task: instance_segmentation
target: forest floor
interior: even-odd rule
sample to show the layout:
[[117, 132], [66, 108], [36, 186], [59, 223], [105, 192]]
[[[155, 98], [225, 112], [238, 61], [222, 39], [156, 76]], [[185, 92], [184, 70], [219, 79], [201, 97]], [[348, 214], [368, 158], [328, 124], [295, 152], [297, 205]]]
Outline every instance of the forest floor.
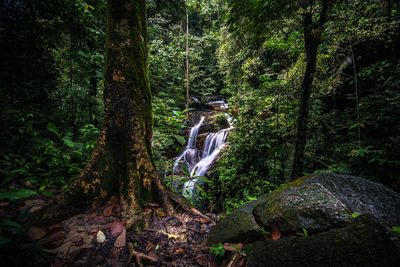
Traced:
[[[144, 210], [144, 215], [150, 219], [143, 232], [139, 233], [133, 232], [127, 232], [125, 222], [119, 218], [120, 210], [116, 197], [112, 197], [105, 205], [96, 210], [77, 215], [50, 227], [32, 227], [27, 230], [27, 235], [32, 242], [40, 241], [42, 250], [48, 257], [47, 261], [35, 253], [32, 257], [22, 259], [25, 265], [36, 266], [161, 266], [220, 266], [239, 267], [246, 266], [246, 260], [242, 252], [226, 243], [224, 249], [231, 252], [226, 254], [224, 258], [218, 257], [210, 253], [210, 248], [207, 244], [207, 234], [220, 218], [214, 214], [203, 214], [194, 208], [188, 212], [167, 216], [163, 213], [157, 204], [148, 204]], [[30, 212], [35, 211], [41, 208], [49, 201], [48, 197], [41, 195], [36, 195], [26, 199], [0, 203], [0, 215], [9, 217], [30, 206]]]

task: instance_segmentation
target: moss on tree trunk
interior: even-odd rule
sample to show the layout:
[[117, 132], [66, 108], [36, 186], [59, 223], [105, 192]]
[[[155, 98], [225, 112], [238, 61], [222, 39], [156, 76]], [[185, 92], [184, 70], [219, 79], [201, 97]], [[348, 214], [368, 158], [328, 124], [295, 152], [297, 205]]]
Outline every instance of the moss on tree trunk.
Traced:
[[[122, 216], [127, 218], [128, 226], [141, 225], [142, 216], [141, 211], [142, 202], [158, 202], [167, 213], [171, 213], [173, 209], [170, 193], [166, 188], [159, 177], [153, 164], [151, 144], [152, 136], [152, 123], [151, 94], [148, 77], [147, 62], [147, 31], [146, 0], [108, 0], [108, 15], [105, 67], [105, 82], [104, 95], [105, 113], [97, 143], [89, 161], [69, 190], [56, 198], [42, 213], [40, 217], [50, 223], [58, 221], [89, 208], [98, 206], [112, 195], [119, 195], [122, 209]], [[179, 202], [179, 198], [173, 198]]]

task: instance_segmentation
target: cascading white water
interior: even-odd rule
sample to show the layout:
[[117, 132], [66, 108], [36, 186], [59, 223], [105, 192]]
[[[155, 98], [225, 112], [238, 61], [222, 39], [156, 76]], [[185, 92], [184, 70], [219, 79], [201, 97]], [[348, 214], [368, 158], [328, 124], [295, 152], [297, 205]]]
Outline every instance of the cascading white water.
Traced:
[[[188, 169], [192, 179], [184, 183], [182, 191], [184, 196], [191, 199], [195, 199], [194, 193], [196, 189], [195, 183], [203, 186], [204, 182], [197, 178], [199, 176], [204, 176], [211, 165], [217, 157], [220, 151], [225, 145], [228, 132], [232, 127], [221, 130], [216, 133], [210, 133], [206, 138], [200, 158], [199, 155], [200, 154], [196, 148], [196, 141], [199, 130], [205, 118], [201, 117], [200, 121], [191, 129], [188, 143], [183, 152], [177, 159], [175, 162], [173, 170], [174, 174], [178, 173], [179, 171], [180, 164], [185, 165]], [[227, 104], [223, 101], [214, 101], [213, 104], [219, 107], [227, 108]], [[232, 120], [228, 117], [229, 124]]]
[[[192, 170], [190, 170], [191, 177], [197, 177], [199, 176], [204, 177], [204, 176], [211, 165], [217, 157], [220, 151], [224, 146], [226, 142], [227, 133], [231, 128], [221, 130], [216, 133], [212, 133], [207, 136], [204, 147], [202, 156], [199, 162], [194, 166]], [[183, 192], [185, 197], [193, 199], [195, 190], [195, 184], [197, 183], [202, 186], [203, 182], [198, 178], [194, 178], [185, 183], [183, 187]]]
[[221, 101], [214, 101], [208, 102], [208, 106], [209, 105], [215, 108], [225, 109], [228, 108], [227, 102], [226, 104], [225, 101], [221, 100], [223, 101], [219, 100]]
[[195, 126], [191, 128], [189, 136], [189, 139], [184, 151], [182, 153], [176, 160], [174, 164], [173, 171], [174, 175], [175, 174], [179, 171], [179, 166], [182, 162], [189, 170], [190, 171], [195, 164], [196, 162], [196, 158], [198, 155], [196, 147], [196, 140], [198, 135], [199, 129], [204, 121], [204, 117], [202, 116], [200, 120]]

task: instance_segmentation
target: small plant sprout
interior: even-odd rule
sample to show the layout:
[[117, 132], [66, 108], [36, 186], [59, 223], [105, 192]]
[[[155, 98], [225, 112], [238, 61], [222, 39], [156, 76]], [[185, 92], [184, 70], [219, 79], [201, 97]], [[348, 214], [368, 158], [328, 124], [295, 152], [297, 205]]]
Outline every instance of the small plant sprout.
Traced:
[[400, 235], [400, 226], [392, 226], [392, 232], [393, 230], [396, 234]]
[[308, 233], [306, 229], [304, 228], [302, 228], [303, 232], [301, 233], [296, 233], [299, 235], [303, 237], [307, 237], [306, 238], [308, 237]]
[[219, 244], [214, 244], [211, 246], [209, 252], [217, 256], [223, 256], [225, 255], [225, 251], [224, 247], [222, 243], [217, 243]]
[[344, 216], [349, 217], [352, 216], [350, 217], [355, 218], [361, 215], [360, 213], [352, 213], [351, 215], [346, 213], [342, 215], [344, 215]]

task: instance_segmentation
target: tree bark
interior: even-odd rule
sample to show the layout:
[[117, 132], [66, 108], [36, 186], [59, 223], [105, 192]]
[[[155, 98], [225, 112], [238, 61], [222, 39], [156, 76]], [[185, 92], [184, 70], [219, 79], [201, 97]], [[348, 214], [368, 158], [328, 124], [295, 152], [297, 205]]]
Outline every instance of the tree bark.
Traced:
[[[98, 91], [98, 80], [96, 70], [98, 66], [96, 66], [98, 65], [94, 63], [92, 64], [91, 65], [91, 71], [89, 80], [88, 97], [89, 97], [88, 104], [89, 121], [96, 125], [98, 125], [98, 120], [95, 113], [96, 105], [96, 98]], [[90, 40], [88, 43], [88, 47], [90, 51], [94, 51], [95, 49], [95, 45], [94, 40]]]
[[108, 0], [107, 4], [108, 8], [107, 39], [106, 46], [104, 100], [105, 110], [104, 117], [97, 143], [89, 161], [68, 191], [58, 196], [43, 212], [41, 218], [51, 223], [56, 222], [78, 213], [91, 207], [97, 207], [112, 195], [119, 195], [122, 211], [122, 216], [127, 218], [128, 227], [135, 228], [141, 227], [143, 220], [141, 212], [142, 204], [148, 202], [157, 202], [163, 207], [166, 213], [173, 213], [172, 198], [157, 173], [153, 163], [151, 143], [152, 137], [152, 121], [151, 98], [147, 65], [147, 33], [146, 0]]
[[302, 83], [300, 95], [300, 100], [296, 125], [296, 134], [294, 156], [291, 179], [293, 180], [301, 176], [303, 171], [305, 148], [307, 136], [307, 128], [309, 109], [309, 102], [313, 80], [316, 69], [317, 52], [326, 19], [330, 1], [328, 0], [324, 0], [322, 3], [322, 7], [319, 16], [318, 24], [314, 26], [312, 18], [312, 13], [310, 12], [303, 14], [304, 37], [306, 60], [306, 68]]

